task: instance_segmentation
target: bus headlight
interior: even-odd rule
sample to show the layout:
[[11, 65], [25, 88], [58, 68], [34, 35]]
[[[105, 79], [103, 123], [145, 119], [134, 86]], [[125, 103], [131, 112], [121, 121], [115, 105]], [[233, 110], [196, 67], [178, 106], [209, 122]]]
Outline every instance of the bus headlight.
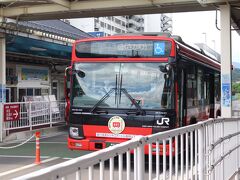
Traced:
[[79, 137], [79, 131], [77, 127], [70, 127], [69, 132], [70, 136], [74, 138], [75, 137]]

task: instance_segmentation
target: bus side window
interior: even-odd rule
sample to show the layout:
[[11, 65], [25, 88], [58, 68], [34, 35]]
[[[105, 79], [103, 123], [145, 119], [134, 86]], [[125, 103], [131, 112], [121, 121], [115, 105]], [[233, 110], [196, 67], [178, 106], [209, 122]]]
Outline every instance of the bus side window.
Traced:
[[220, 73], [215, 73], [215, 101], [219, 102], [220, 100], [220, 85], [221, 87], [220, 80]]
[[195, 66], [189, 66], [187, 74], [187, 107], [193, 107], [198, 105], [197, 98], [197, 83], [195, 70]]
[[198, 96], [198, 101], [201, 109], [202, 106], [204, 106], [204, 79], [203, 70], [200, 68], [198, 68], [197, 77], [197, 88], [198, 94], [197, 92]]

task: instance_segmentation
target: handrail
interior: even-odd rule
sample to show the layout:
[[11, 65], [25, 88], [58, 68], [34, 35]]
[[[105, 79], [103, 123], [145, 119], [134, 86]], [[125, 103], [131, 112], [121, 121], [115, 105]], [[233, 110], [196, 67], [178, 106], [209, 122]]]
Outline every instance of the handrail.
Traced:
[[[143, 141], [143, 137], [141, 136], [137, 136], [130, 140], [101, 150], [73, 159], [70, 160], [56, 165], [42, 169], [37, 172], [33, 172], [29, 174], [13, 179], [16, 180], [20, 180], [25, 179], [23, 180], [34, 179], [38, 180], [46, 179], [44, 180], [51, 179], [57, 179], [66, 175], [66, 167], [69, 167], [67, 171], [70, 174], [75, 172], [83, 168], [85, 168], [91, 166], [109, 159], [113, 156], [117, 156], [117, 155], [125, 153], [127, 151], [129, 151], [129, 147], [133, 148], [137, 148], [141, 143]], [[117, 151], [111, 152], [115, 149], [117, 149]], [[49, 172], [56, 172], [54, 173], [50, 173], [50, 175], [49, 176]]]
[[[218, 118], [216, 119], [211, 119], [188, 126], [159, 133], [146, 136], [138, 136], [126, 142], [100, 150], [96, 152], [49, 167], [14, 179], [16, 180], [25, 179], [34, 179], [38, 180], [45, 179], [58, 179], [74, 173], [76, 173], [76, 179], [80, 178], [80, 172], [88, 169], [89, 177], [92, 177], [93, 170], [93, 166], [100, 164], [100, 179], [103, 179], [104, 175], [104, 162], [109, 160], [110, 164], [110, 174], [113, 174], [114, 168], [113, 159], [118, 156], [119, 171], [122, 170], [123, 154], [127, 154], [127, 162], [128, 166], [127, 177], [130, 177], [129, 163], [130, 164], [129, 156], [132, 152], [134, 156], [134, 172], [133, 174], [135, 179], [143, 179], [144, 170], [144, 150], [149, 153], [149, 165], [147, 173], [156, 173], [156, 176], [148, 174], [150, 178], [154, 177], [159, 178], [161, 173], [162, 178], [166, 179], [167, 166], [170, 168], [168, 177], [179, 176], [183, 179], [193, 178], [195, 175], [199, 180], [207, 179], [211, 180], [229, 178], [239, 169], [240, 153], [240, 118]], [[229, 163], [236, 162], [234, 168], [227, 171], [226, 169], [231, 167], [221, 166], [216, 166], [229, 159], [230, 154], [238, 152], [238, 156], [233, 158]], [[156, 155], [156, 166], [160, 164], [161, 159], [159, 157], [161, 154], [163, 163], [163, 171], [156, 170], [156, 172], [152, 171], [152, 156]], [[237, 144], [235, 143], [230, 144], [224, 143], [224, 140], [229, 139], [237, 136]], [[221, 171], [225, 173], [217, 173], [219, 167], [222, 167]], [[119, 172], [119, 177], [122, 177], [122, 172]], [[166, 166], [167, 158], [169, 158], [168, 164]], [[218, 145], [222, 148], [214, 148]], [[173, 153], [176, 156], [173, 160]], [[164, 143], [159, 143], [160, 140]], [[209, 153], [209, 148], [212, 152]], [[172, 165], [175, 161], [175, 166]], [[237, 128], [230, 128], [233, 126]], [[226, 174], [230, 172], [233, 174]], [[167, 152], [169, 156], [167, 157]], [[175, 172], [173, 169], [175, 167]]]

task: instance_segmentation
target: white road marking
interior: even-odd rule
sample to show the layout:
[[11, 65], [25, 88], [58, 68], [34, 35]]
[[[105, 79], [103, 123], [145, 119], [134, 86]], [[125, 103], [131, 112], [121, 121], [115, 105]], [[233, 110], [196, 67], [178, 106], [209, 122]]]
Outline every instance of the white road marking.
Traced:
[[74, 158], [69, 158], [65, 157], [67, 158], [61, 158], [65, 160], [70, 160]]
[[[40, 144], [67, 144], [67, 142], [42, 142], [40, 139]], [[37, 142], [29, 142], [27, 143], [35, 144]]]
[[[18, 155], [20, 156], [16, 155], [0, 155], [0, 157], [14, 158], [34, 158], [37, 156], [26, 156], [22, 155], [24, 156]], [[50, 156], [41, 156], [41, 158], [50, 158]]]
[[[0, 177], [2, 177], [16, 172], [29, 168], [36, 166], [38, 165], [36, 164], [31, 164], [18, 168], [14, 169], [1, 173], [0, 172]], [[60, 158], [58, 157], [55, 157], [41, 161], [41, 163], [46, 163]]]
[[[58, 136], [64, 135], [68, 135], [68, 133], [66, 132], [58, 132], [60, 133], [56, 133], [51, 135], [45, 136], [41, 136], [40, 138], [40, 142], [42, 142], [41, 139], [44, 140], [42, 139], [46, 139]], [[10, 142], [7, 142], [1, 143], [1, 147], [2, 146], [13, 144], [16, 144], [22, 141], [25, 141], [23, 139], [21, 140], [14, 140]], [[30, 142], [35, 143], [35, 139], [33, 139], [28, 142]], [[67, 140], [66, 141], [67, 143]]]

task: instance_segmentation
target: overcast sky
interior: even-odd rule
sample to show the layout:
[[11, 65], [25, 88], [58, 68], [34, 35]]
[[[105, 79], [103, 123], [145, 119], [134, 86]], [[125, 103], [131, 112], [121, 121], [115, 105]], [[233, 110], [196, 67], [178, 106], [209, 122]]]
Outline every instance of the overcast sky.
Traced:
[[[216, 16], [216, 12], [214, 11], [210, 11], [212, 12], [200, 12], [182, 13], [178, 13], [172, 14], [173, 22], [173, 34], [179, 35], [182, 36], [183, 40], [187, 42], [194, 43], [202, 42], [205, 43], [205, 39], [206, 37], [207, 45], [209, 46], [219, 52], [220, 52], [220, 32], [216, 27], [215, 22]], [[239, 49], [240, 41], [240, 36], [234, 31], [232, 31], [232, 49], [233, 51], [232, 56], [232, 60], [236, 62], [240, 63], [240, 47]], [[218, 26], [220, 29], [220, 21], [219, 12], [218, 15]]]
[[[172, 17], [173, 21], [173, 33], [174, 35], [178, 35], [182, 37], [183, 41], [190, 44], [201, 43], [205, 43], [205, 40], [208, 46], [220, 53], [220, 32], [216, 27], [215, 23], [216, 17], [216, 12], [214, 11], [210, 11], [206, 12], [197, 12], [181, 13], [167, 14], [167, 15]], [[240, 36], [234, 31], [232, 31], [232, 51], [233, 49], [232, 58], [233, 56], [232, 61], [240, 63], [240, 47], [239, 49], [240, 41]], [[147, 20], [147, 22], [145, 28], [148, 31], [159, 31], [160, 24], [159, 24], [155, 22], [159, 22], [160, 16], [161, 15], [150, 15], [151, 19], [155, 19], [155, 21], [151, 20]], [[220, 28], [220, 21], [219, 17], [220, 13], [218, 11], [218, 28]]]

